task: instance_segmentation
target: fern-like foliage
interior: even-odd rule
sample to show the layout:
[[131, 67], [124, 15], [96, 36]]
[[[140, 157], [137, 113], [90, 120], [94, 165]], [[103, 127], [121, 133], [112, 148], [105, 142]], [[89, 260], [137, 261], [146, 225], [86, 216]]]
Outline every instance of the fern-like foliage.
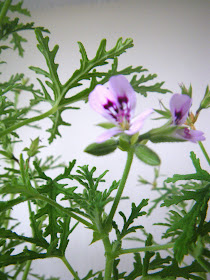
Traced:
[[[86, 102], [88, 99], [89, 93], [94, 89], [97, 84], [105, 84], [112, 76], [120, 74], [126, 75], [130, 75], [134, 73], [141, 73], [147, 71], [149, 71], [141, 66], [134, 68], [130, 66], [118, 71], [118, 57], [128, 49], [132, 47], [133, 43], [132, 39], [127, 39], [124, 41], [120, 37], [113, 49], [107, 50], [106, 47], [106, 41], [104, 38], [101, 42], [94, 58], [89, 59], [85, 48], [81, 42], [78, 43], [81, 56], [80, 64], [80, 68], [74, 71], [71, 77], [63, 84], [61, 83], [58, 72], [58, 63], [54, 62], [59, 48], [57, 44], [51, 50], [49, 47], [49, 36], [44, 37], [39, 29], [35, 30], [38, 43], [38, 48], [44, 57], [47, 65], [47, 70], [32, 66], [29, 68], [38, 74], [44, 76], [45, 82], [39, 79], [38, 80], [42, 89], [42, 94], [38, 93], [34, 93], [34, 102], [41, 101], [45, 101], [51, 104], [52, 108], [56, 108], [50, 117], [53, 123], [52, 128], [49, 129], [50, 135], [49, 142], [52, 142], [56, 136], [60, 136], [59, 129], [59, 125], [70, 125], [63, 120], [61, 115], [64, 110], [70, 109], [74, 109], [76, 108], [69, 105], [82, 100]], [[154, 79], [157, 75], [150, 75], [146, 76], [142, 75], [140, 79], [136, 81], [136, 74], [131, 81], [131, 83], [136, 91], [146, 96], [148, 92], [155, 91], [161, 93], [165, 93], [169, 91], [162, 88], [163, 83], [147, 86], [145, 83]], [[99, 66], [103, 66], [109, 63], [111, 60], [112, 62], [109, 70], [105, 72], [99, 71]], [[78, 87], [78, 93], [71, 95], [71, 89]], [[84, 89], [81, 87], [87, 79], [89, 81], [89, 85]]]
[[[4, 41], [10, 38], [9, 44], [1, 46], [0, 45], [1, 50], [3, 50], [7, 49], [11, 46], [12, 46], [14, 50], [18, 50], [18, 54], [23, 57], [24, 52], [23, 43], [27, 42], [27, 40], [21, 35], [21, 31], [29, 30], [33, 30], [35, 29], [34, 22], [26, 23], [27, 24], [20, 22], [20, 18], [17, 17], [13, 19], [10, 14], [10, 16], [5, 15], [5, 16], [1, 18], [0, 31], [0, 41]], [[29, 16], [30, 18], [30, 13], [27, 9], [22, 7], [23, 2], [21, 1], [16, 4], [10, 4], [8, 8], [8, 11], [12, 13], [17, 13], [20, 15]], [[3, 10], [5, 4], [4, 2], [6, 1], [0, 1], [0, 10]], [[49, 31], [43, 27], [39, 27], [40, 30], [44, 31], [49, 33]]]

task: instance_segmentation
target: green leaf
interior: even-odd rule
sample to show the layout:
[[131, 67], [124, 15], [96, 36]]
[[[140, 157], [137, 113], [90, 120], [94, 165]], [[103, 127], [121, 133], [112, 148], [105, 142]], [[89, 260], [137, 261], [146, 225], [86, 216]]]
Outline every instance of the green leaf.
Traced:
[[166, 232], [166, 237], [172, 233], [175, 235], [179, 234], [175, 242], [174, 249], [174, 253], [177, 261], [180, 262], [183, 260], [184, 256], [188, 254], [191, 249], [191, 245], [193, 247], [197, 240], [199, 235], [200, 235], [205, 224], [205, 218], [207, 214], [208, 203], [210, 196], [210, 183], [205, 188], [195, 191], [183, 191], [183, 196], [173, 196], [170, 200], [166, 199], [162, 206], [169, 206], [175, 204], [175, 205], [183, 201], [190, 200], [194, 200], [196, 202], [188, 213], [186, 213], [183, 217], [175, 211], [171, 213], [177, 217], [173, 218], [174, 222]]
[[49, 244], [48, 243], [44, 238], [39, 239], [27, 237], [20, 235], [10, 230], [8, 230], [4, 228], [0, 228], [0, 238], [7, 239], [18, 240], [31, 243], [44, 248], [47, 248]]
[[202, 109], [206, 109], [210, 107], [210, 90], [208, 85], [205, 92], [205, 94], [202, 100], [199, 108], [198, 111], [201, 111]]
[[145, 145], [141, 144], [136, 144], [135, 149], [135, 154], [137, 157], [139, 159], [145, 163], [149, 165], [155, 166], [160, 165], [161, 162], [159, 156], [152, 150]]
[[12, 44], [14, 44], [14, 50], [18, 49], [18, 52], [21, 57], [23, 57], [24, 50], [22, 46], [23, 41], [24, 42], [27, 42], [27, 40], [21, 36], [16, 32], [12, 34], [12, 40], [9, 42]]
[[118, 240], [122, 240], [125, 236], [131, 233], [136, 232], [137, 229], [142, 229], [143, 227], [142, 225], [132, 226], [131, 225], [133, 224], [134, 220], [141, 216], [146, 215], [146, 213], [145, 211], [141, 211], [143, 207], [147, 206], [148, 204], [148, 199], [143, 199], [136, 207], [135, 203], [132, 203], [132, 207], [130, 216], [127, 219], [124, 213], [121, 210], [119, 213], [123, 219], [124, 223], [122, 230], [120, 232], [119, 230], [116, 223], [114, 221], [113, 225], [114, 229], [115, 229]]
[[[131, 84], [135, 91], [145, 96], [146, 97], [148, 92], [153, 92], [160, 93], [164, 94], [171, 91], [167, 89], [163, 89], [162, 86], [164, 83], [164, 82], [153, 84], [155, 85], [140, 85], [142, 84], [152, 80], [158, 76], [155, 74], [149, 74], [149, 75], [145, 77], [143, 74], [139, 79], [137, 79], [137, 75], [134, 75], [131, 81]], [[147, 71], [147, 69], [144, 70]]]
[[40, 139], [38, 138], [40, 137], [35, 138], [37, 139], [31, 140], [31, 144], [29, 148], [24, 148], [23, 152], [24, 151], [27, 151], [28, 156], [31, 157], [35, 156], [36, 154], [40, 152], [39, 150], [45, 146], [39, 146]]
[[115, 151], [118, 145], [118, 142], [115, 140], [111, 139], [101, 143], [93, 143], [89, 145], [89, 146], [85, 148], [85, 152], [95, 156], [103, 156], [111, 153]]
[[[148, 274], [149, 267], [150, 261], [150, 260], [155, 254], [155, 252], [148, 251], [144, 253], [146, 254], [145, 255], [143, 259], [142, 275], [143, 276], [147, 276]], [[153, 238], [151, 234], [149, 234], [145, 243], [145, 246], [151, 246], [153, 243]]]
[[28, 261], [28, 260], [43, 259], [47, 257], [47, 255], [43, 253], [38, 253], [33, 251], [27, 250], [29, 249], [24, 249], [23, 252], [20, 253], [15, 255], [7, 255], [9, 254], [0, 255], [0, 268], [10, 265], [19, 264]]
[[210, 182], [210, 174], [206, 171], [202, 169], [200, 165], [200, 161], [196, 156], [194, 152], [191, 152], [190, 155], [192, 162], [196, 170], [196, 173], [183, 175], [179, 174], [174, 174], [173, 177], [168, 178], [164, 181], [168, 183], [173, 182], [173, 183], [180, 180], [201, 180], [205, 181]]

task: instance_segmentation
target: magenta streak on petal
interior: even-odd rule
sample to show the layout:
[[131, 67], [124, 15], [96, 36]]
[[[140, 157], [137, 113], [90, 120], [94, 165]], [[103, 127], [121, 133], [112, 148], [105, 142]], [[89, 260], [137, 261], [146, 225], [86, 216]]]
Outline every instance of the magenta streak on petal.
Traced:
[[107, 100], [107, 101], [103, 106], [106, 111], [107, 109], [107, 114], [114, 118], [114, 119], [120, 126], [124, 124], [129, 124], [130, 120], [130, 111], [128, 102], [128, 98], [125, 96], [123, 97], [118, 97], [118, 104], [115, 103], [110, 100]]
[[119, 110], [118, 109], [115, 103], [108, 99], [106, 104], [103, 105], [104, 109], [108, 111], [107, 112], [110, 116], [114, 118], [115, 121], [117, 121], [117, 115]]
[[190, 141], [194, 143], [198, 142], [196, 141], [201, 141], [205, 140], [205, 138], [203, 134], [205, 134], [201, 131], [193, 130], [191, 130], [186, 127], [182, 129], [178, 129], [176, 132], [176, 136], [178, 136], [178, 138], [179, 138]]

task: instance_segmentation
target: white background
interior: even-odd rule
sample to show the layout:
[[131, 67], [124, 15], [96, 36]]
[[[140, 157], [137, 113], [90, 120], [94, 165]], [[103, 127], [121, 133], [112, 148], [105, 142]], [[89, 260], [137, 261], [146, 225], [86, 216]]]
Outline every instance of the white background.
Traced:
[[[36, 22], [36, 26], [44, 26], [50, 30], [50, 43], [51, 49], [56, 43], [60, 46], [56, 61], [59, 65], [59, 73], [61, 81], [65, 82], [79, 66], [80, 55], [78, 49], [77, 41], [81, 41], [84, 45], [91, 60], [94, 56], [102, 38], [107, 38], [107, 49], [112, 48], [119, 37], [134, 39], [134, 47], [121, 56], [119, 60], [119, 70], [130, 65], [137, 66], [142, 65], [152, 73], [157, 73], [158, 77], [155, 82], [165, 81], [164, 87], [169, 89], [173, 92], [180, 92], [179, 84], [184, 83], [188, 88], [191, 82], [193, 89], [193, 101], [192, 112], [195, 112], [209, 82], [210, 64], [209, 48], [210, 44], [210, 1], [178, 0], [145, 1], [141, 0], [119, 0], [117, 1], [58, 1], [59, 5], [52, 1], [41, 1], [25, 2], [25, 7], [31, 7], [32, 21]], [[104, 130], [94, 125], [104, 120], [90, 109], [88, 104], [79, 103], [74, 106], [81, 106], [81, 110], [75, 111], [73, 110], [63, 114], [65, 120], [72, 123], [72, 127], [63, 127], [59, 129], [62, 136], [49, 146], [47, 140], [49, 135], [43, 131], [34, 131], [28, 128], [18, 130], [20, 134], [24, 139], [24, 143], [19, 144], [15, 151], [16, 157], [25, 146], [30, 144], [30, 140], [40, 136], [43, 145], [48, 146], [42, 150], [41, 156], [45, 157], [51, 153], [62, 156], [62, 160], [66, 163], [76, 158], [78, 165], [88, 164], [92, 166], [97, 166], [98, 174], [102, 173], [106, 169], [110, 170], [106, 177], [109, 185], [114, 179], [119, 180], [123, 170], [126, 157], [125, 153], [118, 151], [108, 157], [96, 158], [83, 153], [84, 148], [93, 141]], [[74, 269], [79, 272], [81, 277], [85, 276], [90, 269], [103, 269], [104, 263], [103, 248], [100, 242], [90, 245], [92, 234], [81, 226], [72, 235], [67, 252], [67, 257]], [[168, 175], [190, 173], [195, 172], [188, 154], [193, 150], [200, 157], [203, 168], [208, 169], [208, 165], [198, 145], [191, 143], [169, 144], [149, 144], [159, 155], [162, 161], [161, 174]], [[3, 76], [5, 80], [12, 74], [23, 72], [38, 86], [35, 74], [27, 68], [31, 65], [46, 68], [44, 59], [36, 48], [37, 43], [33, 32], [25, 34], [29, 42], [25, 46], [26, 50], [24, 59], [19, 58], [11, 51], [5, 52], [4, 59], [8, 61], [7, 65], [1, 66], [4, 72]], [[130, 204], [133, 200], [136, 204], [143, 198], [155, 198], [155, 193], [147, 186], [142, 186], [137, 182], [139, 174], [149, 180], [153, 178], [153, 168], [145, 165], [135, 159], [125, 190], [124, 195], [129, 196], [131, 200], [122, 202], [120, 207], [128, 216]], [[34, 261], [33, 265], [35, 272], [51, 276], [60, 276], [62, 280], [72, 279], [64, 265], [58, 260], [52, 260]], [[139, 95], [136, 114], [150, 107], [160, 109], [160, 99], [167, 107], [171, 94], [164, 95], [151, 93], [147, 99]], [[151, 231], [156, 237], [159, 242], [161, 229], [156, 226], [151, 227], [154, 222], [163, 222], [165, 210], [160, 208], [153, 217], [140, 221], [148, 232]], [[197, 129], [205, 132], [206, 140], [204, 144], [208, 152], [210, 135], [209, 128], [209, 114], [204, 110], [196, 124]], [[24, 206], [14, 208], [15, 216], [21, 218], [23, 225], [20, 231], [30, 235], [29, 223], [26, 217]], [[130, 258], [122, 257], [121, 268], [128, 271], [132, 266]], [[146, 131], [152, 127], [157, 127], [161, 124], [156, 121], [148, 120], [142, 131]], [[46, 120], [39, 124], [44, 128], [48, 128], [51, 122]], [[139, 246], [141, 244], [126, 242], [125, 247]], [[25, 100], [29, 100], [26, 92], [21, 102], [25, 105]], [[48, 110], [48, 106], [43, 103], [42, 108], [43, 112]], [[73, 93], [69, 92], [69, 96]]]

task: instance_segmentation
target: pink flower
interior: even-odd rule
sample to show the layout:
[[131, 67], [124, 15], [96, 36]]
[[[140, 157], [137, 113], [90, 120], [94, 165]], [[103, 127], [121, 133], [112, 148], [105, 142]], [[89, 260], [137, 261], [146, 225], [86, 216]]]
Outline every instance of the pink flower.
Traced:
[[90, 93], [89, 98], [89, 104], [96, 112], [100, 114], [116, 126], [110, 129], [109, 129], [100, 136], [98, 138], [96, 142], [100, 143], [105, 141], [114, 136], [121, 133], [124, 133], [128, 135], [132, 135], [138, 132], [142, 127], [146, 118], [154, 111], [151, 108], [145, 111], [141, 114], [134, 118], [134, 114], [136, 105], [136, 95], [132, 87], [126, 78], [122, 75], [110, 77], [108, 89], [102, 85], [97, 85], [94, 90]]
[[190, 107], [191, 107], [192, 103], [192, 101], [190, 97], [186, 95], [180, 94], [175, 94], [171, 97], [170, 102], [170, 109], [172, 116], [173, 124], [176, 125], [180, 125], [184, 124], [188, 116]]
[[201, 141], [205, 140], [204, 133], [200, 131], [195, 130], [191, 130], [186, 127], [179, 129], [175, 132], [175, 136], [178, 138], [185, 140], [186, 140], [196, 143], [197, 141]]
[[[183, 125], [187, 119], [192, 102], [191, 98], [189, 96], [182, 94], [175, 94], [171, 97], [170, 104], [170, 109], [172, 117], [172, 124], [178, 126]], [[205, 137], [203, 135], [204, 133], [200, 131], [194, 130], [190, 130], [189, 128], [185, 127], [178, 128], [177, 129], [173, 134], [173, 136], [179, 139], [187, 140], [195, 143], [199, 141], [205, 140]]]

